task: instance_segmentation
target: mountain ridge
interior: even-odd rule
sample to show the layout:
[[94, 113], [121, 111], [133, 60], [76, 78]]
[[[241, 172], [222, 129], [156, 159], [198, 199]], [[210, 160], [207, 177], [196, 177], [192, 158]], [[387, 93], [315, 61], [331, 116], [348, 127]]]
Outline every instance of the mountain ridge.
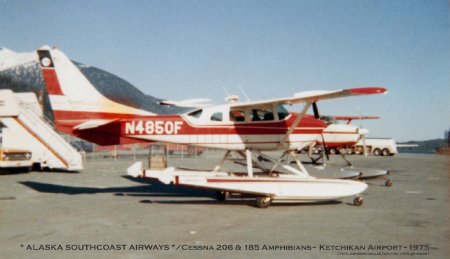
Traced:
[[[179, 113], [185, 110], [179, 107], [158, 105], [161, 99], [144, 93], [124, 79], [94, 66], [84, 64], [80, 62], [72, 61], [95, 87], [101, 93], [106, 97], [114, 101], [158, 114], [164, 114]], [[37, 59], [35, 52], [18, 53], [4, 47], [0, 49], [0, 89], [10, 89], [16, 92], [35, 92], [39, 97], [39, 93], [44, 93], [43, 100], [45, 115], [51, 119], [53, 118], [51, 108], [45, 88], [43, 79]]]

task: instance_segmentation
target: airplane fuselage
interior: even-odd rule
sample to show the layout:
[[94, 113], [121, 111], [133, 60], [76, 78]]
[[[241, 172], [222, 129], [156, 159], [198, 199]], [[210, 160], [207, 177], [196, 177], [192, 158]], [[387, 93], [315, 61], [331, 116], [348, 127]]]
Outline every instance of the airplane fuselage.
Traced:
[[291, 114], [285, 120], [277, 121], [246, 122], [238, 123], [233, 123], [227, 122], [212, 124], [195, 124], [184, 116], [180, 115], [164, 116], [158, 116], [125, 120], [121, 120], [121, 135], [127, 138], [139, 140], [168, 142], [229, 150], [240, 150], [251, 149], [266, 150], [287, 149], [292, 150], [302, 148], [314, 142], [325, 127], [322, 122], [309, 116], [305, 116], [298, 127], [297, 126], [284, 143], [283, 140], [290, 126], [295, 119], [295, 115]]
[[[122, 118], [101, 126], [86, 130], [77, 130], [76, 126], [84, 122], [79, 119], [59, 121], [56, 126], [60, 130], [68, 134], [102, 145], [110, 145], [149, 142], [165, 142], [192, 145], [213, 148], [231, 150], [242, 150], [249, 149], [266, 150], [287, 149], [291, 150], [300, 149], [314, 143], [326, 126], [323, 122], [308, 115], [304, 116], [297, 127], [287, 137], [286, 141], [283, 141], [290, 127], [295, 120], [297, 115], [293, 113], [282, 120], [239, 122], [222, 121], [213, 123], [199, 122], [194, 121], [186, 115], [160, 115], [136, 117]], [[104, 113], [97, 117], [103, 119], [107, 118]], [[87, 115], [91, 120], [96, 118], [93, 114]], [[71, 117], [65, 114], [66, 119]], [[116, 116], [110, 115], [111, 119]]]
[[363, 129], [365, 133], [367, 130], [361, 128], [353, 125], [345, 124], [329, 124], [324, 130], [321, 137], [318, 139], [317, 144], [321, 145], [324, 144], [329, 148], [335, 148], [351, 146], [355, 145], [361, 138], [362, 136], [361, 134]]

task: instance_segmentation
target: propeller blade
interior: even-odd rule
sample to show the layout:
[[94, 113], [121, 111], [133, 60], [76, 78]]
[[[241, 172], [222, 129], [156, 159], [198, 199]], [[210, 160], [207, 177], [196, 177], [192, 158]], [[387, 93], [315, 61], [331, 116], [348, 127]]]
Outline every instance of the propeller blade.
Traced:
[[313, 102], [312, 104], [314, 115], [315, 118], [318, 119], [320, 118], [320, 116], [318, 108], [316, 102]]

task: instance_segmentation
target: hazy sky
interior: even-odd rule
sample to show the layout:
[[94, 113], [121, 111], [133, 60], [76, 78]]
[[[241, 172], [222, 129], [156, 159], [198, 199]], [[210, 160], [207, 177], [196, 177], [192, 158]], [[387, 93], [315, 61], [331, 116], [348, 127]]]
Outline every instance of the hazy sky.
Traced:
[[322, 114], [345, 115], [380, 115], [382, 120], [362, 122], [371, 130], [369, 137], [392, 137], [399, 141], [441, 138], [450, 126], [450, 55], [449, 4], [447, 0], [326, 1], [322, 0], [266, 1], [241, 0], [237, 1], [143, 1], [44, 1], [15, 1], [0, 0], [0, 45], [18, 52], [29, 52], [45, 44], [58, 47], [73, 60], [98, 67], [122, 77], [144, 92], [157, 97], [178, 100], [192, 98], [210, 98], [221, 104], [227, 93], [241, 95], [239, 87], [253, 100], [290, 96], [296, 92], [310, 90], [328, 90], [366, 86], [383, 86], [389, 89], [388, 95], [351, 98], [322, 102], [319, 107]]

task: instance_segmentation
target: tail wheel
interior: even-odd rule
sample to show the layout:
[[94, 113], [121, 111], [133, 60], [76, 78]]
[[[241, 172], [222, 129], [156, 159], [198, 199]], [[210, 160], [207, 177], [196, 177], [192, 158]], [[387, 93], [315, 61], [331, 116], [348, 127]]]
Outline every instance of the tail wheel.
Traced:
[[353, 204], [356, 206], [361, 206], [363, 203], [363, 197], [359, 196], [357, 197], [355, 197], [354, 201], [353, 199]]
[[270, 206], [272, 202], [272, 198], [268, 196], [258, 196], [256, 199], [256, 203], [257, 207], [262, 208], [266, 208]]

